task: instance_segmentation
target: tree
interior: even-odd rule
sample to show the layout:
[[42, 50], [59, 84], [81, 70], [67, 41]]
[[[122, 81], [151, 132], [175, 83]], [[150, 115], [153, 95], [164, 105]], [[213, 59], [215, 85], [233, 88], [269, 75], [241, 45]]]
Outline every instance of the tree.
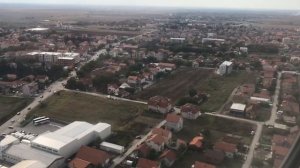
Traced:
[[196, 90], [193, 88], [189, 90], [189, 96], [192, 97], [196, 96], [197, 94], [197, 90]]
[[104, 76], [99, 76], [93, 79], [93, 86], [96, 86], [94, 87], [101, 91], [106, 92], [107, 85], [111, 83], [116, 83], [119, 81], [112, 75], [108, 75]]
[[72, 77], [67, 81], [66, 88], [70, 89], [75, 90], [77, 85], [77, 82], [75, 77]]

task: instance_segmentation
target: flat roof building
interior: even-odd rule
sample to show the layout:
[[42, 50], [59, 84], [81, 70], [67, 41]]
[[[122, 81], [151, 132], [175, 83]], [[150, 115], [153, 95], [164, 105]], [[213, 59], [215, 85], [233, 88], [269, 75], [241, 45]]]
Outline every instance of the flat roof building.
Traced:
[[30, 144], [18, 143], [20, 144], [16, 144], [12, 145], [8, 148], [2, 153], [2, 160], [14, 164], [16, 164], [22, 161], [27, 160], [35, 160], [45, 165], [45, 168], [58, 168], [62, 166], [64, 162], [64, 158], [61, 156], [57, 155], [31, 147]]
[[70, 157], [73, 154], [77, 152], [82, 145], [86, 145], [98, 138], [104, 139], [108, 137], [111, 133], [111, 125], [104, 123], [99, 123], [95, 125], [86, 122], [80, 121], [76, 121], [60, 129], [53, 132], [49, 132], [41, 135], [32, 141], [32, 146], [49, 152], [63, 156], [66, 158]]

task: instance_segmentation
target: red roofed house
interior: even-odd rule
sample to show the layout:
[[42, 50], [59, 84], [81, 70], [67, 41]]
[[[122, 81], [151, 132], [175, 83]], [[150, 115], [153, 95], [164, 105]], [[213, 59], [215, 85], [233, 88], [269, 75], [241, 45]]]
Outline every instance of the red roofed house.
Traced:
[[169, 112], [170, 111], [172, 107], [170, 99], [166, 98], [167, 97], [157, 96], [153, 96], [155, 97], [151, 97], [148, 101], [148, 109], [151, 110], [162, 113], [164, 114]]
[[188, 103], [184, 105], [181, 108], [181, 114], [184, 118], [191, 119], [196, 119], [201, 115], [200, 110], [197, 108], [198, 107], [192, 104]]
[[152, 135], [147, 139], [146, 143], [150, 148], [156, 150], [154, 151], [160, 152], [164, 150], [165, 145], [169, 144], [171, 140], [172, 136], [172, 133], [170, 131], [162, 129], [163, 128], [154, 128], [152, 131]]
[[237, 146], [234, 144], [229, 143], [220, 141], [220, 142], [215, 143], [214, 147], [212, 148], [215, 150], [219, 150], [224, 152], [226, 156], [226, 157], [231, 158], [233, 158], [234, 155], [237, 151]]
[[170, 150], [166, 150], [159, 156], [161, 157], [159, 157], [162, 163], [168, 167], [171, 167], [174, 163], [176, 160], [176, 153], [174, 151]]
[[144, 143], [140, 145], [135, 149], [134, 153], [138, 156], [143, 158], [147, 158], [150, 152], [151, 152], [151, 148], [147, 145]]
[[198, 150], [202, 148], [203, 143], [202, 143], [204, 138], [201, 136], [197, 136], [192, 139], [192, 140], [189, 144], [189, 146], [190, 148]]
[[194, 165], [192, 165], [192, 168], [216, 168], [216, 166], [203, 162], [196, 161]]
[[71, 168], [91, 168], [93, 167], [91, 163], [87, 161], [77, 158], [73, 159], [70, 163], [69, 161], [68, 167]]
[[166, 118], [166, 122], [165, 127], [170, 130], [175, 131], [176, 131], [176, 132], [181, 130], [183, 127], [183, 121], [182, 117], [179, 116], [175, 114], [168, 114]]
[[[96, 149], [86, 146], [82, 146], [77, 153], [74, 159], [69, 163], [69, 167], [72, 168], [82, 168], [80, 167], [75, 167], [73, 166], [79, 162], [83, 162], [78, 159], [80, 159], [87, 162], [91, 163], [91, 165], [96, 167], [99, 166], [105, 167], [109, 162], [111, 157], [110, 156], [110, 155], [105, 152], [101, 150]], [[84, 163], [80, 163], [80, 165], [82, 164]]]
[[136, 166], [136, 168], [160, 168], [160, 164], [159, 162], [146, 159], [142, 158], [139, 158], [138, 162]]

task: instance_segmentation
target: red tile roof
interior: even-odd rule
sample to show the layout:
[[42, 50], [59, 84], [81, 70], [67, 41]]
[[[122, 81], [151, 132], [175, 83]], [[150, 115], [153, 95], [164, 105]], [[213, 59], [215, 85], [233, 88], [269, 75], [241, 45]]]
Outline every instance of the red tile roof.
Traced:
[[136, 150], [137, 151], [140, 153], [141, 153], [141, 155], [145, 157], [148, 156], [151, 150], [151, 148], [144, 143], [140, 145], [139, 145]]
[[170, 161], [175, 161], [177, 156], [176, 157], [176, 153], [172, 150], [165, 150], [160, 156], [159, 158], [161, 159], [165, 158], [169, 160]]
[[197, 136], [195, 137], [194, 137], [190, 143], [189, 144], [189, 145], [197, 148], [201, 148], [203, 143], [202, 144], [203, 138], [202, 136]]
[[150, 141], [158, 145], [163, 145], [165, 141], [165, 138], [163, 136], [156, 134], [154, 134], [150, 136], [148, 140], [149, 141]]
[[107, 159], [110, 159], [110, 155], [105, 152], [101, 150], [99, 150], [86, 146], [82, 146], [79, 150], [77, 154], [76, 153], [76, 158], [78, 158], [89, 162], [96, 166], [99, 165], [104, 164]]
[[148, 101], [148, 105], [163, 107], [163, 108], [168, 107], [171, 103], [170, 99], [166, 98], [167, 97], [157, 96], [153, 96], [155, 97], [151, 97]]
[[166, 118], [167, 123], [168, 122], [177, 123], [181, 120], [181, 117], [175, 114], [168, 114]]
[[194, 165], [194, 168], [216, 168], [216, 166], [206, 163], [202, 162], [196, 161]]
[[159, 167], [159, 163], [157, 161], [147, 160], [149, 159], [140, 158], [138, 161], [136, 168], [157, 168]]
[[87, 168], [90, 164], [91, 166], [91, 163], [87, 161], [77, 158], [75, 158], [70, 162], [69, 163], [69, 167], [72, 168]]
[[161, 128], [155, 128], [153, 129], [152, 130], [152, 134], [156, 134], [160, 135], [164, 137], [167, 137], [171, 135], [172, 133], [168, 130]]
[[201, 111], [197, 108], [198, 107], [192, 104], [188, 103], [186, 104], [181, 107], [181, 112], [183, 113], [190, 112], [195, 114], [196, 113], [200, 112]]

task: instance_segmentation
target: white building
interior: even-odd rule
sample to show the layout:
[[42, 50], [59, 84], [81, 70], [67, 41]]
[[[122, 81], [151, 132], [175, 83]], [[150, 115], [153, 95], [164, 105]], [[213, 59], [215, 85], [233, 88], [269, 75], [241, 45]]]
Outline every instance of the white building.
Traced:
[[5, 138], [0, 141], [0, 157], [1, 161], [3, 159], [3, 155], [2, 155], [4, 150], [6, 150], [10, 145], [14, 144], [19, 143], [19, 140], [13, 136], [11, 135], [6, 135]]
[[105, 151], [116, 153], [120, 154], [124, 152], [125, 150], [126, 149], [122, 146], [115, 144], [107, 142], [102, 142], [100, 145], [100, 149], [101, 149]]
[[248, 48], [246, 47], [240, 47], [240, 52], [244, 53], [248, 53]]
[[3, 152], [3, 156], [2, 160], [9, 163], [18, 165], [20, 161], [21, 162], [25, 160], [35, 160], [45, 165], [44, 168], [59, 168], [63, 167], [63, 164], [65, 160], [62, 156], [57, 155], [31, 147], [30, 144], [20, 143], [12, 145]]
[[43, 168], [47, 167], [47, 166], [39, 161], [33, 160], [25, 160], [23, 161], [22, 161], [11, 167], [12, 168]]
[[233, 63], [229, 61], [225, 61], [219, 66], [218, 73], [221, 75], [230, 74], [232, 72], [233, 64]]
[[95, 125], [85, 122], [80, 121], [76, 121], [58, 130], [53, 132], [49, 132], [41, 135], [32, 141], [32, 147], [33, 147], [52, 153], [63, 156], [66, 158], [70, 157], [73, 154], [77, 152], [82, 145], [86, 145], [98, 138], [104, 139], [108, 137], [111, 133], [111, 125], [104, 123], [99, 123]]
[[74, 60], [75, 63], [78, 63], [80, 60], [80, 54], [78, 53], [64, 52], [66, 53], [56, 52], [30, 52], [32, 53], [27, 53], [27, 55], [32, 56], [34, 56], [38, 58], [39, 62], [51, 64], [57, 63], [59, 59], [66, 59], [66, 58]]

